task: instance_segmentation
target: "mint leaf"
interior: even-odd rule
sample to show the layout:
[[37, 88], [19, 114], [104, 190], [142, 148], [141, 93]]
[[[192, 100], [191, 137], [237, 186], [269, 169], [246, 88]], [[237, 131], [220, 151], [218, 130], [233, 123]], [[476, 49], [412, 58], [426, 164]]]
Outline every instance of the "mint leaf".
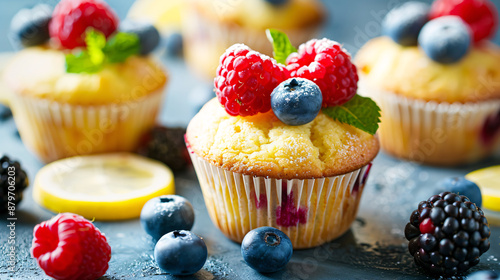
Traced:
[[337, 121], [351, 125], [368, 133], [374, 135], [378, 129], [380, 121], [380, 109], [376, 103], [370, 98], [360, 96], [356, 94], [353, 98], [344, 104], [337, 106], [328, 107], [323, 109], [323, 112], [330, 117]]
[[107, 42], [103, 50], [106, 55], [109, 62], [112, 63], [118, 63], [123, 62], [129, 57], [136, 54], [140, 52], [140, 44], [139, 37], [135, 34], [129, 33], [119, 32]]
[[86, 36], [85, 40], [87, 47], [87, 51], [90, 59], [94, 64], [98, 65], [103, 63], [105, 59], [105, 56], [102, 50], [105, 47], [106, 43], [106, 38], [104, 34], [100, 32], [93, 29], [90, 29], [90, 30], [86, 32]]
[[67, 54], [65, 58], [66, 62], [66, 73], [94, 73], [100, 71], [102, 68], [103, 64], [95, 64], [90, 57], [89, 52], [81, 52], [77, 54]]
[[88, 48], [77, 54], [67, 54], [65, 58], [66, 64], [66, 72], [71, 73], [95, 73], [101, 70], [106, 63], [120, 63], [125, 61], [129, 57], [139, 53], [140, 47], [140, 43], [139, 38], [136, 34], [132, 34], [119, 32], [106, 42], [106, 38], [103, 33], [100, 32], [90, 28], [86, 33], [85, 41]]
[[297, 50], [291, 43], [289, 39], [286, 34], [280, 31], [272, 29], [266, 29], [266, 33], [269, 40], [273, 45], [273, 49], [274, 57], [278, 63], [286, 64], [286, 60], [289, 55], [294, 52], [297, 52]]

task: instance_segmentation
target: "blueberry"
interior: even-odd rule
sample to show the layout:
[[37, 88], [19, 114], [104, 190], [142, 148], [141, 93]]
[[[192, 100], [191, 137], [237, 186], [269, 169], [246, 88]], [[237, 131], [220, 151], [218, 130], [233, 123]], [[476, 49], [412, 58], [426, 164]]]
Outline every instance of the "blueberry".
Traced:
[[189, 230], [192, 228], [194, 221], [194, 211], [190, 202], [181, 196], [175, 195], [166, 195], [157, 197], [150, 200], [145, 204], [141, 212], [140, 218], [142, 226], [148, 234], [152, 236], [155, 240], [159, 240], [163, 235], [174, 230]]
[[479, 271], [471, 274], [466, 278], [469, 280], [500, 280], [500, 277], [496, 272], [492, 271]]
[[456, 16], [445, 16], [429, 21], [422, 29], [418, 38], [418, 41], [421, 47], [428, 57], [437, 62], [445, 64], [449, 64], [457, 62], [466, 55], [470, 48], [472, 37], [468, 26], [463, 20]]
[[315, 119], [321, 109], [322, 101], [322, 94], [318, 86], [313, 82], [309, 80], [301, 78], [292, 78], [283, 82], [277, 87], [273, 91], [271, 94], [271, 106], [274, 113], [282, 122], [288, 125], [296, 126], [306, 124]]
[[293, 251], [292, 244], [288, 236], [278, 229], [270, 227], [261, 227], [248, 232], [241, 243], [241, 252], [244, 260], [250, 267], [262, 273], [269, 273], [278, 271], [284, 268], [291, 258]]
[[160, 41], [160, 35], [157, 29], [151, 24], [147, 22], [139, 21], [133, 21], [128, 19], [121, 22], [120, 27], [120, 32], [131, 33], [135, 34], [139, 37], [140, 43], [140, 55], [146, 55], [153, 51], [158, 45]]
[[11, 118], [12, 116], [12, 112], [9, 107], [6, 106], [2, 104], [0, 104], [0, 121], [5, 121]]
[[182, 54], [183, 46], [183, 39], [181, 34], [177, 32], [172, 33], [169, 37], [167, 37], [165, 45], [167, 54], [173, 56], [177, 56]]
[[155, 246], [154, 253], [155, 260], [160, 268], [173, 275], [190, 275], [195, 273], [201, 269], [205, 263], [207, 258], [207, 247], [203, 239], [192, 232], [183, 230], [178, 231], [176, 230], [166, 234], [159, 240]]
[[52, 15], [52, 10], [47, 4], [39, 4], [30, 9], [21, 9], [13, 18], [11, 22], [10, 29], [12, 34], [15, 38], [18, 41], [25, 47], [36, 46], [44, 43], [50, 39], [48, 26]]
[[417, 45], [419, 32], [428, 20], [428, 16], [430, 8], [429, 4], [413, 1], [407, 2], [393, 9], [387, 14], [382, 23], [382, 33], [390, 38], [397, 43], [404, 46], [413, 46]]
[[264, 0], [267, 2], [273, 5], [278, 6], [283, 5], [289, 1], [287, 0]]
[[[447, 178], [440, 182], [439, 187], [440, 189], [468, 197], [470, 201], [476, 204], [476, 206], [481, 207], [482, 203], [482, 198], [481, 191], [477, 184], [468, 180], [463, 177], [451, 177]], [[466, 217], [469, 218], [471, 217]]]

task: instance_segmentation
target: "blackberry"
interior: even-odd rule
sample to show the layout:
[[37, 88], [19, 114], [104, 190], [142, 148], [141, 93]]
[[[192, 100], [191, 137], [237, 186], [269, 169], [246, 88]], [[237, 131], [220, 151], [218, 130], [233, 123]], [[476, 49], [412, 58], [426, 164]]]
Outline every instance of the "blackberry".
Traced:
[[437, 195], [431, 196], [428, 200], [420, 202], [417, 210], [413, 211], [410, 217], [410, 221], [405, 228], [405, 236], [409, 243], [408, 248], [410, 253], [414, 258], [416, 264], [432, 274], [444, 275], [449, 276], [464, 272], [479, 263], [479, 257], [490, 248], [490, 228], [482, 210], [473, 203], [465, 196], [448, 192], [444, 192]]
[[161, 162], [166, 165], [174, 171], [180, 171], [184, 169], [189, 165], [190, 161], [189, 155], [184, 140], [184, 136], [187, 131], [183, 128], [171, 128], [160, 126], [156, 126], [144, 135], [137, 151], [139, 154]]
[[[12, 160], [5, 155], [0, 158], [0, 213], [5, 213], [9, 210], [9, 206], [12, 207], [14, 202], [16, 208], [23, 198], [22, 194], [23, 192], [29, 184], [29, 181], [26, 173], [21, 167], [20, 163]], [[9, 200], [9, 197], [14, 197], [14, 200]]]

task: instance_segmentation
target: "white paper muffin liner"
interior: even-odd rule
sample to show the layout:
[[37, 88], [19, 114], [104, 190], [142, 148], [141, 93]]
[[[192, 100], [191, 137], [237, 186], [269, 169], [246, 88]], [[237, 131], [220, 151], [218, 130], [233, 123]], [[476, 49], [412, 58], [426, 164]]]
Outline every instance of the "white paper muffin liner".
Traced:
[[[272, 45], [267, 38], [264, 31], [246, 28], [233, 24], [206, 19], [204, 15], [196, 11], [196, 9], [191, 8], [186, 10], [184, 18], [183, 33], [185, 42], [184, 47], [184, 52], [185, 58], [190, 67], [207, 78], [211, 78], [215, 77], [220, 57], [225, 51], [228, 48], [234, 44], [239, 43], [245, 44], [254, 50], [272, 57], [273, 53]], [[318, 36], [320, 25], [317, 26], [302, 28], [281, 30], [287, 34], [293, 44], [296, 46]]]
[[42, 160], [46, 162], [77, 155], [94, 154], [110, 152], [125, 152], [134, 150], [141, 136], [154, 125], [162, 100], [162, 89], [133, 101], [96, 106], [87, 106], [75, 105], [48, 100], [19, 95], [12, 96], [11, 102], [14, 112], [14, 117], [24, 144]]
[[454, 165], [472, 163], [489, 156], [498, 151], [500, 147], [500, 133], [496, 133], [491, 140], [486, 143], [481, 136], [482, 130], [488, 118], [494, 118], [500, 110], [500, 100], [493, 100], [474, 103], [450, 103], [419, 100], [405, 97], [394, 93], [381, 90], [369, 85], [361, 79], [359, 85], [360, 94], [373, 98], [382, 110], [382, 121], [378, 132], [382, 149], [395, 156], [419, 162], [438, 165]]
[[280, 229], [290, 237], [294, 248], [311, 248], [332, 240], [341, 235], [348, 230], [356, 216], [358, 207], [371, 164], [346, 174], [337, 176], [313, 179], [298, 179], [286, 180], [246, 175], [225, 170], [212, 164], [195, 154], [187, 145], [202, 190], [206, 206], [213, 223], [228, 237], [237, 242], [241, 242], [247, 232], [253, 229], [264, 226], [270, 226]]

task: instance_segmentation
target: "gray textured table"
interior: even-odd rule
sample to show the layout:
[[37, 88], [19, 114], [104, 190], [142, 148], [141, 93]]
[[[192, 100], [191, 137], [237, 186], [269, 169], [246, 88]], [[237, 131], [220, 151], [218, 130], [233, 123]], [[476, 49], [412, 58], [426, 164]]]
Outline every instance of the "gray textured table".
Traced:
[[[462, 175], [479, 168], [500, 163], [500, 158], [491, 159], [478, 165], [451, 169], [425, 167], [412, 163], [399, 161], [381, 153], [376, 160], [363, 196], [358, 216], [351, 229], [339, 239], [314, 249], [296, 251], [286, 269], [270, 275], [261, 275], [246, 266], [241, 258], [239, 245], [230, 241], [213, 225], [208, 217], [199, 186], [192, 169], [176, 175], [177, 192], [190, 200], [195, 207], [196, 219], [193, 231], [205, 238], [209, 251], [209, 257], [204, 269], [190, 277], [182, 277], [182, 279], [404, 279], [422, 279], [431, 278], [418, 271], [407, 250], [403, 230], [411, 212], [419, 202], [435, 192], [436, 182], [447, 176]], [[138, 219], [121, 222], [94, 222], [107, 236], [113, 251], [109, 269], [103, 279], [134, 279], [138, 278], [169, 279], [175, 278], [159, 270], [154, 261], [152, 254], [154, 243], [142, 229]], [[378, 35], [380, 31], [380, 19], [394, 3], [403, 1], [383, 0], [327, 1], [328, 8], [333, 17], [325, 27], [324, 35], [341, 42], [353, 53], [369, 38]], [[54, 215], [33, 202], [30, 186], [25, 193], [25, 198], [18, 208], [16, 233], [17, 273], [7, 274], [6, 255], [7, 237], [6, 216], [0, 216], [0, 279], [42, 279], [47, 278], [29, 254], [34, 225], [50, 218]], [[209, 95], [210, 83], [192, 76], [181, 59], [163, 57], [166, 67], [170, 70], [171, 80], [160, 120], [161, 124], [185, 126], [196, 111]], [[22, 162], [32, 180], [42, 165], [34, 156], [28, 152], [16, 134], [16, 128], [13, 119], [0, 123], [0, 153], [6, 153]], [[492, 226], [491, 249], [481, 257], [481, 263], [470, 271], [489, 269], [500, 271], [500, 220], [495, 213], [487, 213]], [[14, 1], [0, 0], [0, 38], [6, 38], [9, 20], [20, 7], [32, 5], [36, 1], [30, 0]], [[122, 18], [125, 14], [132, 0], [114, 0], [109, 2]], [[8, 40], [0, 39], [0, 51], [12, 51]], [[500, 0], [495, 0], [495, 4], [500, 7]], [[495, 42], [499, 42], [498, 33]]]

